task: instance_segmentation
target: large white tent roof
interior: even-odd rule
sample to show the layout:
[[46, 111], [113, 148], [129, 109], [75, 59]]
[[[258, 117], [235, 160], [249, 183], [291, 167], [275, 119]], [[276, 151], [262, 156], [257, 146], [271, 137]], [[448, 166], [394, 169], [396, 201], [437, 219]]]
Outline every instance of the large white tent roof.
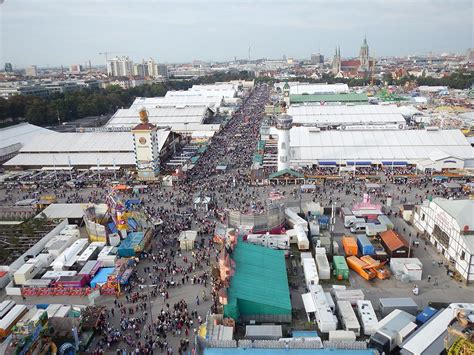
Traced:
[[179, 96], [157, 97], [152, 98], [138, 97], [136, 98], [130, 107], [130, 109], [138, 110], [143, 107], [147, 109], [166, 106], [202, 106], [204, 105], [212, 109], [220, 107], [223, 101], [223, 96], [192, 95], [193, 96]]
[[[173, 125], [179, 123], [183, 124], [186, 123], [203, 123], [208, 109], [207, 105], [195, 106], [185, 106], [175, 106], [153, 107], [147, 108], [150, 123], [159, 126], [171, 126], [173, 129]], [[106, 124], [107, 127], [131, 127], [136, 126], [139, 122], [138, 118], [139, 116], [138, 112], [140, 108], [119, 109]]]
[[20, 124], [0, 129], [0, 156], [7, 155], [19, 150], [23, 146], [30, 141], [33, 137], [39, 133], [48, 134], [58, 134], [57, 132], [27, 123], [22, 123]]
[[[34, 136], [28, 144], [20, 150], [19, 154], [3, 165], [9, 166], [94, 166], [98, 165], [105, 166], [119, 166], [124, 165], [129, 166], [135, 164], [133, 141], [133, 136], [131, 132], [86, 132], [82, 133], [59, 133], [53, 136], [41, 134]], [[168, 130], [157, 130], [159, 149], [161, 151], [170, 133]]]
[[429, 159], [431, 152], [437, 149], [442, 151], [451, 156], [463, 159], [474, 159], [473, 149], [469, 144], [462, 132], [458, 130], [444, 130], [436, 131], [414, 130], [378, 131], [315, 131], [305, 127], [293, 127], [290, 132], [291, 159], [296, 162], [301, 161], [308, 162], [322, 160], [336, 160], [340, 159], [347, 160], [407, 160], [412, 161]]
[[370, 105], [344, 106], [326, 106], [296, 105], [291, 105], [288, 110], [288, 114], [292, 116], [294, 124], [342, 124], [346, 123], [349, 124], [360, 123], [364, 124], [371, 123], [377, 124], [382, 123], [389, 123], [406, 124], [405, 120], [397, 107], [393, 105], [386, 106]]

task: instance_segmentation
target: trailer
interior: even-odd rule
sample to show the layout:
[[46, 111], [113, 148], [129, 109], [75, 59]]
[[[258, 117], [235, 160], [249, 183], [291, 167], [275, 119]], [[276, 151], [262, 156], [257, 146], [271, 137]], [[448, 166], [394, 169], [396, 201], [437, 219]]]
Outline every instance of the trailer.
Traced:
[[344, 236], [342, 239], [342, 243], [344, 251], [347, 257], [348, 256], [357, 255], [358, 253], [358, 248], [357, 243], [354, 237], [350, 236]]
[[88, 245], [88, 241], [85, 237], [76, 241], [69, 247], [60, 254], [53, 262], [50, 266], [55, 270], [66, 270], [72, 267], [78, 258], [78, 254], [83, 252]]
[[39, 261], [36, 263], [27, 263], [22, 265], [13, 275], [14, 280], [16, 285], [23, 285], [27, 280], [32, 279], [38, 274], [41, 269], [38, 265], [39, 265]]
[[315, 261], [312, 257], [310, 258], [305, 258], [301, 260], [303, 268], [306, 286], [309, 288], [310, 285], [317, 285], [319, 282], [319, 277], [315, 262]]
[[304, 227], [299, 224], [294, 226], [295, 232], [296, 230], [297, 245], [299, 250], [308, 250], [309, 248], [309, 242], [307, 234], [307, 230], [305, 231]]
[[353, 331], [358, 337], [360, 334], [360, 325], [350, 302], [348, 301], [337, 301], [336, 306], [337, 304], [337, 309], [342, 328], [347, 331]]
[[350, 256], [346, 258], [347, 264], [351, 270], [355, 271], [358, 274], [363, 278], [368, 281], [376, 277], [376, 274], [371, 269], [367, 268], [367, 264], [359, 259], [358, 257], [354, 256]]
[[0, 321], [0, 339], [4, 339], [10, 334], [13, 327], [27, 312], [28, 310], [25, 305], [15, 305]]
[[410, 314], [416, 316], [418, 312], [418, 305], [413, 299], [408, 297], [404, 298], [379, 298], [379, 310], [381, 314], [385, 317], [393, 311], [398, 309]]
[[357, 306], [356, 311], [361, 323], [362, 333], [365, 335], [370, 336], [375, 333], [377, 324], [378, 324], [378, 320], [373, 307], [371, 301], [367, 300], [357, 300]]
[[96, 259], [100, 251], [98, 246], [93, 245], [89, 245], [79, 256], [77, 259], [77, 265], [81, 268], [90, 260]]
[[14, 301], [10, 300], [6, 300], [0, 303], [0, 319], [3, 319], [5, 316], [16, 304]]
[[97, 258], [97, 260], [101, 262], [102, 263], [102, 267], [115, 267], [115, 263], [117, 259], [117, 248], [112, 246], [107, 246], [102, 249]]
[[365, 232], [367, 236], [375, 236], [380, 233], [387, 231], [387, 226], [383, 224], [367, 223], [366, 225]]
[[288, 250], [290, 245], [289, 238], [287, 234], [276, 235], [270, 234], [248, 234], [244, 239], [246, 242], [267, 247], [268, 248], [279, 250]]
[[376, 331], [370, 338], [368, 347], [376, 349], [387, 354], [393, 351], [396, 347], [400, 346], [417, 327], [414, 316], [406, 312], [397, 309], [392, 312], [379, 321], [376, 327]]
[[387, 230], [392, 230], [394, 229], [394, 225], [392, 221], [390, 220], [388, 216], [384, 215], [379, 215], [377, 218], [377, 219], [380, 223], [381, 224], [386, 226], [387, 228]]
[[332, 312], [335, 313], [336, 311], [336, 306], [333, 298], [330, 292], [325, 292], [326, 300], [327, 298], [327, 303], [329, 306]]
[[312, 220], [309, 222], [309, 226], [310, 236], [312, 237], [319, 236], [320, 234], [320, 228], [318, 223], [316, 220]]
[[325, 254], [316, 254], [315, 257], [319, 278], [323, 280], [327, 280], [330, 279], [330, 273], [331, 275], [330, 266], [327, 257]]
[[307, 294], [311, 300], [313, 306], [316, 322], [319, 329], [321, 333], [327, 333], [330, 331], [337, 329], [337, 319], [329, 306], [325, 293], [323, 289], [320, 285], [312, 285], [309, 287], [310, 293]]
[[361, 255], [374, 255], [375, 251], [374, 247], [366, 235], [362, 234], [361, 234], [357, 236], [358, 254]]
[[334, 289], [334, 296], [336, 300], [336, 302], [339, 301], [349, 301], [353, 307], [354, 306], [356, 305], [358, 300], [364, 300], [365, 298], [363, 291], [359, 289], [353, 289], [349, 290], [345, 289]]
[[285, 215], [286, 223], [291, 227], [289, 228], [293, 228], [297, 225], [301, 225], [307, 234], [308, 230], [308, 222], [302, 218], [294, 211], [289, 208], [285, 208]]

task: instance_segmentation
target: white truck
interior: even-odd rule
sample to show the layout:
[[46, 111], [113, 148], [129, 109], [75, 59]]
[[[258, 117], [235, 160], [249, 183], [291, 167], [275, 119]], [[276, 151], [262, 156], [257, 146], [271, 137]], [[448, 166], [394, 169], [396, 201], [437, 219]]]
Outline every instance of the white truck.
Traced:
[[406, 338], [416, 329], [415, 316], [401, 310], [395, 310], [378, 322], [375, 333], [370, 338], [368, 347], [377, 349], [381, 353], [387, 354], [392, 352], [396, 347], [401, 345]]
[[381, 233], [387, 231], [387, 226], [384, 224], [367, 223], [366, 226], [365, 232], [367, 236], [375, 236], [379, 233]]

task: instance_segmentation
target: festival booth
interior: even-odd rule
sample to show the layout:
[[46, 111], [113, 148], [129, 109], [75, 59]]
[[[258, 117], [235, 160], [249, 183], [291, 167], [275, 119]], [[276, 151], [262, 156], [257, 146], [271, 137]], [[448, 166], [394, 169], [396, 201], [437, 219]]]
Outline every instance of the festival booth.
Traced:
[[381, 204], [372, 204], [370, 200], [370, 196], [369, 195], [365, 193], [363, 196], [363, 201], [359, 203], [354, 204], [352, 211], [355, 217], [361, 217], [369, 219], [376, 219], [379, 215], [383, 214], [381, 210]]
[[194, 249], [194, 244], [197, 237], [197, 231], [189, 230], [185, 231], [182, 231], [179, 236], [180, 248], [183, 251], [188, 251]]

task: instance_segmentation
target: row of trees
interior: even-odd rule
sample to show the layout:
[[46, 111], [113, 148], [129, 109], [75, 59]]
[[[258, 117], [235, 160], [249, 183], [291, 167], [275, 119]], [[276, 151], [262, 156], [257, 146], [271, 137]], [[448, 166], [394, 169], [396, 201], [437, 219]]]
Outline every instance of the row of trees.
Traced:
[[155, 97], [164, 96], [168, 90], [186, 90], [195, 84], [205, 84], [239, 79], [252, 80], [254, 75], [246, 71], [241, 72], [220, 73], [192, 80], [172, 80], [162, 83], [147, 84], [128, 89], [123, 89], [118, 86], [110, 86], [105, 89], [86, 89], [58, 94], [43, 98], [28, 96], [14, 96], [7, 99], [0, 98], [0, 126], [5, 126], [24, 121], [41, 126], [53, 125], [61, 122], [70, 121], [89, 116], [97, 116], [115, 113], [118, 108], [129, 107], [136, 97]]
[[446, 86], [450, 88], [457, 89], [469, 89], [474, 82], [474, 72], [458, 71], [453, 73], [448, 76], [440, 78], [436, 78], [423, 76], [417, 78], [411, 75], [404, 76], [397, 80], [392, 77], [391, 73], [386, 73], [383, 77], [384, 82], [390, 85], [404, 85], [408, 82], [415, 82], [419, 85], [438, 86]]

